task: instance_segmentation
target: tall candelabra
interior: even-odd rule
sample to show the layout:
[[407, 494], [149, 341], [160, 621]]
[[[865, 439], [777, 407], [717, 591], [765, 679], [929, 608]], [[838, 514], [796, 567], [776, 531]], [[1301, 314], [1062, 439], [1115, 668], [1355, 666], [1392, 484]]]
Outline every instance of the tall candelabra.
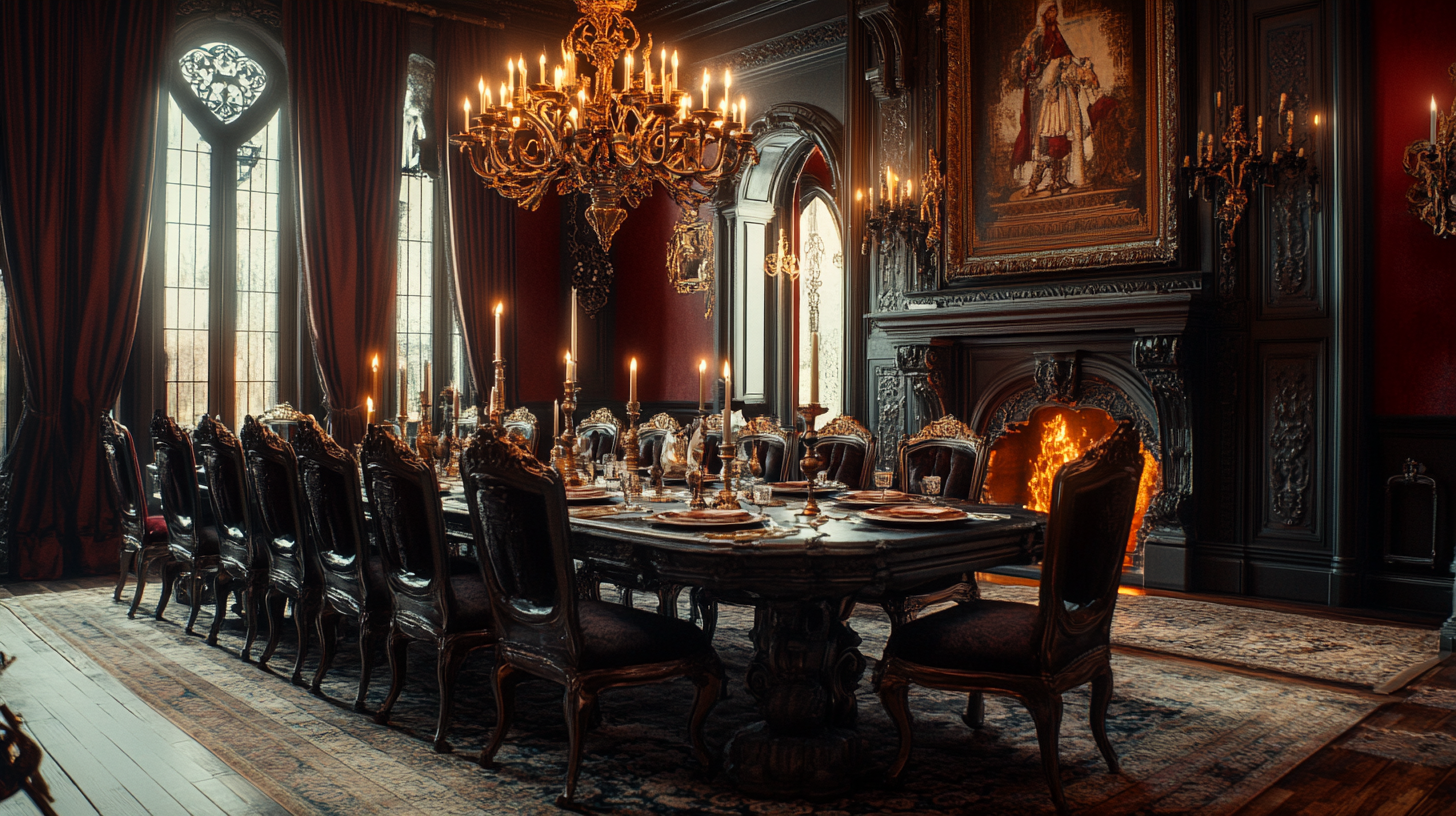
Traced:
[[628, 422], [626, 433], [624, 458], [622, 466], [626, 471], [622, 476], [623, 493], [628, 497], [627, 502], [630, 507], [637, 492], [632, 485], [638, 484], [639, 452], [639, 433], [638, 420], [640, 416], [640, 402], [632, 401], [626, 404], [626, 410]]
[[416, 448], [420, 457], [427, 462], [432, 462], [435, 455], [436, 438], [432, 431], [431, 418], [431, 405], [427, 391], [420, 391], [421, 417], [417, 430], [416, 441]]
[[578, 473], [575, 450], [576, 436], [574, 430], [574, 414], [580, 389], [574, 380], [569, 379], [564, 382], [564, 389], [561, 409], [563, 417], [563, 430], [557, 439], [553, 459], [567, 486], [579, 486], [583, 484]]
[[[1437, 110], [1436, 101], [1432, 96], [1430, 112], [1431, 118], [1430, 139], [1413, 142], [1406, 149], [1402, 164], [1407, 174], [1416, 179], [1406, 196], [1410, 212], [1433, 229], [1434, 234], [1443, 238], [1456, 236], [1456, 98], [1452, 102], [1449, 112], [1443, 115]], [[1456, 85], [1456, 63], [1449, 68], [1450, 80]]]
[[825, 468], [825, 462], [816, 456], [818, 440], [815, 425], [818, 417], [828, 412], [828, 409], [817, 403], [799, 406], [796, 410], [805, 424], [805, 430], [802, 438], [805, 448], [805, 455], [800, 464], [806, 480], [806, 503], [804, 509], [797, 515], [808, 516], [819, 516], [820, 510], [814, 495], [815, 476]]
[[[1189, 195], [1200, 194], [1207, 201], [1218, 201], [1217, 218], [1223, 229], [1221, 248], [1224, 261], [1231, 261], [1236, 251], [1236, 230], [1247, 209], [1251, 192], [1256, 185], [1273, 186], [1281, 180], [1294, 181], [1307, 177], [1312, 198], [1311, 210], [1317, 212], [1319, 207], [1318, 187], [1319, 175], [1317, 168], [1312, 168], [1304, 147], [1295, 147], [1294, 111], [1288, 104], [1287, 94], [1281, 94], [1279, 111], [1275, 121], [1276, 135], [1283, 135], [1282, 143], [1276, 146], [1269, 158], [1264, 157], [1264, 116], [1257, 117], [1254, 138], [1249, 139], [1244, 105], [1234, 106], [1221, 139], [1212, 133], [1199, 133], [1196, 157], [1185, 156], [1183, 170], [1190, 180]], [[1316, 129], [1320, 118], [1315, 114], [1314, 120]]]
[[917, 201], [911, 181], [897, 178], [892, 170], [882, 171], [879, 200], [875, 203], [873, 192], [867, 202], [862, 191], [856, 191], [856, 203], [863, 207], [864, 233], [860, 251], [867, 256], [872, 245], [878, 243], [882, 253], [899, 246], [909, 246], [923, 264], [941, 241], [941, 204], [943, 180], [936, 154], [932, 148], [928, 155], [925, 173], [922, 178], [921, 196]]

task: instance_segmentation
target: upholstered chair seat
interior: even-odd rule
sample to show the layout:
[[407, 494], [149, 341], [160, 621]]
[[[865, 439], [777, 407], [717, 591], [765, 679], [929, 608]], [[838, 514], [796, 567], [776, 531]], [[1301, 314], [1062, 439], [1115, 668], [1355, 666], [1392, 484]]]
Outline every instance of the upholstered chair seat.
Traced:
[[981, 599], [974, 603], [956, 605], [937, 613], [904, 623], [897, 629], [897, 656], [920, 665], [959, 671], [1001, 671], [1035, 675], [1041, 669], [1033, 637], [1038, 609], [1037, 605]]
[[711, 644], [702, 630], [687, 621], [603, 601], [583, 600], [578, 603], [578, 615], [583, 637], [580, 667], [583, 671], [620, 668], [632, 665], [698, 658], [712, 653]]

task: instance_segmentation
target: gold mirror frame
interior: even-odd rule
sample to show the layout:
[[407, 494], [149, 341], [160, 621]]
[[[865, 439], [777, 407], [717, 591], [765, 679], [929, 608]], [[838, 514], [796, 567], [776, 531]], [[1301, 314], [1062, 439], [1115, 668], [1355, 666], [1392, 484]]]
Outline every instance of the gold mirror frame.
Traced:
[[711, 318], [715, 305], [714, 282], [714, 240], [713, 225], [698, 218], [696, 213], [685, 209], [673, 229], [667, 252], [667, 268], [670, 281], [677, 293], [686, 294], [701, 292], [705, 294], [705, 319]]

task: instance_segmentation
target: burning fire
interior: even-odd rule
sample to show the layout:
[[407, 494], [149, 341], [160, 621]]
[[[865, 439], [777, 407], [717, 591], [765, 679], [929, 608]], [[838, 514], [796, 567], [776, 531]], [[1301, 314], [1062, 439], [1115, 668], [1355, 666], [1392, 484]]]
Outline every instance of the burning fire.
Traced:
[[[1015, 473], [1013, 468], [997, 479], [999, 451], [992, 452], [987, 483], [989, 500], [1024, 504], [1029, 509], [1041, 512], [1049, 512], [1053, 482], [1056, 474], [1063, 465], [1078, 458], [1113, 427], [1112, 419], [1105, 412], [1086, 410], [1079, 412], [1055, 407], [1044, 420], [1028, 422], [1026, 432], [1038, 435], [1034, 443], [1029, 437], [1024, 448], [1026, 483], [1017, 496], [1005, 495], [1015, 489], [1005, 481]], [[1158, 461], [1140, 444], [1140, 451], [1144, 459], [1144, 467], [1138, 490], [1138, 496], [1126, 550], [1131, 553], [1136, 549], [1138, 532], [1147, 509], [1162, 479]]]

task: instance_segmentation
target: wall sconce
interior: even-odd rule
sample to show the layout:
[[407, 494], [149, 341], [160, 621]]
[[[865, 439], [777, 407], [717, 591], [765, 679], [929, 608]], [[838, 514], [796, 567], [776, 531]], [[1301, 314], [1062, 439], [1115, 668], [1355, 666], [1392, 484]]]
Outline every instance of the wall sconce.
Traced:
[[910, 246], [923, 266], [928, 262], [931, 251], [938, 246], [941, 238], [941, 205], [943, 181], [937, 156], [932, 148], [928, 156], [920, 200], [915, 200], [913, 182], [896, 177], [892, 167], [882, 170], [878, 204], [874, 202], [875, 192], [870, 190], [870, 199], [866, 201], [862, 190], [856, 190], [856, 204], [863, 207], [865, 230], [861, 248], [862, 254], [868, 255], [874, 237], [882, 252], [901, 246]]
[[800, 271], [799, 262], [796, 256], [790, 253], [785, 230], [781, 228], [776, 253], [766, 256], [764, 266], [765, 273], [770, 277], [777, 277], [781, 274], [791, 279], [796, 279]]
[[[1430, 138], [1426, 141], [1416, 141], [1407, 147], [1403, 162], [1406, 173], [1417, 180], [1406, 195], [1410, 212], [1433, 229], [1435, 235], [1445, 238], [1456, 234], [1456, 98], [1452, 103], [1450, 110], [1444, 117], [1439, 112], [1433, 95], [1430, 110]], [[1452, 82], [1456, 85], [1456, 62], [1448, 70]]]
[[[1217, 151], [1218, 138], [1212, 133], [1199, 132], [1196, 157], [1184, 156], [1183, 173], [1190, 178], [1189, 196], [1199, 192], [1205, 201], [1220, 200], [1217, 217], [1224, 230], [1222, 249], [1225, 261], [1232, 260], [1236, 247], [1236, 229], [1244, 214], [1254, 185], [1273, 187], [1281, 178], [1291, 180], [1307, 178], [1312, 198], [1311, 211], [1318, 212], [1320, 205], [1318, 191], [1320, 176], [1318, 169], [1311, 166], [1305, 147], [1295, 147], [1294, 111], [1288, 104], [1288, 94], [1281, 94], [1279, 111], [1274, 123], [1276, 137], [1283, 137], [1267, 160], [1264, 156], [1264, 116], [1257, 117], [1254, 140], [1247, 135], [1244, 105], [1235, 105], [1221, 140], [1224, 150]], [[1313, 135], [1318, 133], [1320, 118], [1317, 113], [1313, 119]], [[1217, 98], [1217, 107], [1222, 108], [1220, 92]]]

